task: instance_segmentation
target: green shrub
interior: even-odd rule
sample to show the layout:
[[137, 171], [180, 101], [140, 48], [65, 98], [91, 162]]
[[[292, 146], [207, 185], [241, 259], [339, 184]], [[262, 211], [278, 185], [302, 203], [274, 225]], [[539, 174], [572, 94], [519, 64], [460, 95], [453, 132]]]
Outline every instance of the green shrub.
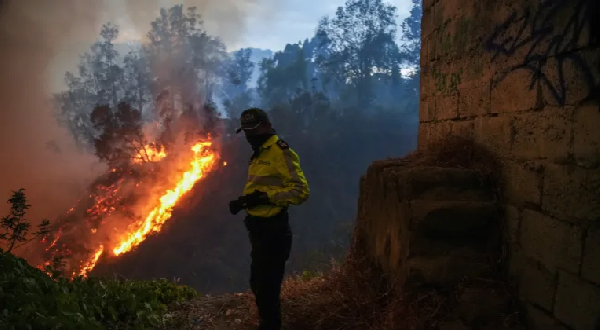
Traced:
[[163, 316], [169, 304], [178, 303], [196, 296], [194, 289], [164, 280], [148, 281], [109, 280], [81, 277], [71, 280], [64, 278], [53, 279], [44, 272], [29, 265], [25, 260], [0, 250], [0, 313], [0, 329], [153, 329], [163, 324]]

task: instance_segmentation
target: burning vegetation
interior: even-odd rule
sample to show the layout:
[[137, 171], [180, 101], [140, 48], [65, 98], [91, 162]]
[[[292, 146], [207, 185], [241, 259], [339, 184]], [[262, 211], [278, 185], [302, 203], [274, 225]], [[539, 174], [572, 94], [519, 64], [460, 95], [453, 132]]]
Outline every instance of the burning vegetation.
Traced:
[[58, 259], [64, 261], [64, 273], [72, 277], [88, 275], [102, 258], [118, 256], [131, 251], [153, 233], [159, 232], [171, 216], [171, 210], [193, 186], [215, 167], [219, 158], [218, 149], [214, 140], [216, 130], [202, 131], [188, 129], [201, 126], [189, 125], [190, 116], [180, 116], [152, 123], [158, 133], [153, 139], [143, 132], [141, 112], [122, 101], [115, 109], [105, 106], [97, 106], [91, 115], [94, 128], [100, 132], [94, 143], [96, 155], [108, 165], [109, 170], [98, 178], [89, 188], [89, 194], [80, 200], [61, 217], [56, 220], [53, 230], [41, 240], [44, 251], [43, 260], [39, 267], [44, 268]]

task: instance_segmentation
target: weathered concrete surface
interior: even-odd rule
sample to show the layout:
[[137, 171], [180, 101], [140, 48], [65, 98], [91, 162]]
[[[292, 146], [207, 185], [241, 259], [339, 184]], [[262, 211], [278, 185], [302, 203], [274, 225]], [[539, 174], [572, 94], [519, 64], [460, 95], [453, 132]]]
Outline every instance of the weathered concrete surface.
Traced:
[[401, 160], [395, 161], [379, 161], [371, 165], [362, 180], [354, 247], [360, 248], [382, 269], [392, 276], [396, 288], [402, 288], [412, 293], [420, 290], [434, 287], [440, 292], [450, 292], [458, 297], [453, 316], [459, 320], [445, 323], [440, 329], [468, 329], [472, 328], [493, 329], [488, 327], [499, 325], [498, 315], [509, 314], [511, 297], [506, 291], [498, 290], [485, 286], [470, 286], [466, 283], [486, 279], [491, 283], [496, 273], [495, 266], [499, 244], [497, 232], [502, 214], [491, 184], [479, 171], [461, 168], [445, 168], [419, 165]]
[[598, 46], [597, 22], [600, 18], [597, 0], [507, 0], [491, 1], [469, 0], [424, 0], [423, 5], [421, 67], [421, 92], [419, 149], [449, 134], [469, 135], [492, 150], [503, 161], [504, 207], [510, 245], [510, 270], [520, 285], [519, 292], [532, 328], [545, 329], [593, 330], [600, 317], [600, 114], [597, 95], [600, 85], [600, 53]]

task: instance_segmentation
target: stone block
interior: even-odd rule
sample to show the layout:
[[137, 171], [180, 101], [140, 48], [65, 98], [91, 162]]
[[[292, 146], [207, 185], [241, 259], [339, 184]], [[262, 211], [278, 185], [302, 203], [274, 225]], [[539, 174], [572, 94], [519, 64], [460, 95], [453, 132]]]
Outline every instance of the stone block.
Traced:
[[515, 114], [511, 123], [511, 136], [513, 140], [511, 155], [518, 159], [547, 158], [552, 161], [563, 162], [571, 157], [572, 153], [572, 144], [571, 139], [573, 127], [572, 122], [573, 109], [563, 108], [546, 107], [543, 111], [539, 111]]
[[449, 120], [458, 118], [458, 92], [449, 92], [451, 93], [446, 95], [441, 93], [436, 94], [435, 99], [435, 119], [440, 120]]
[[452, 129], [452, 125], [451, 121], [442, 121], [440, 122], [432, 122], [430, 126], [429, 137], [429, 142], [433, 142], [441, 140], [445, 138], [450, 135], [451, 135]]
[[520, 244], [525, 254], [541, 262], [549, 271], [554, 272], [559, 267], [574, 272], [578, 272], [582, 253], [581, 249], [582, 245], [582, 230], [578, 227], [552, 218], [535, 211], [528, 209], [524, 209], [522, 215], [522, 219], [520, 231]]
[[570, 330], [562, 325], [553, 317], [551, 313], [542, 310], [530, 304], [525, 304], [526, 318], [526, 324], [529, 329], [536, 330]]
[[598, 61], [597, 50], [582, 50], [560, 58], [554, 56], [548, 58], [542, 68], [541, 73], [543, 78], [547, 79], [548, 83], [541, 84], [543, 92], [544, 100], [547, 104], [558, 106], [569, 105], [575, 105], [593, 95], [595, 88], [600, 81], [600, 72], [598, 72]]
[[530, 259], [525, 255], [521, 247], [516, 244], [508, 246], [508, 273], [511, 279], [518, 282], [525, 267], [525, 263], [529, 262]]
[[532, 259], [528, 259], [523, 263], [518, 285], [519, 289], [519, 294], [522, 300], [534, 303], [547, 311], [551, 312], [553, 308], [553, 301], [556, 290], [556, 278], [555, 274], [547, 270], [544, 266]]
[[462, 59], [453, 62], [453, 65], [462, 70], [461, 83], [473, 87], [487, 85], [489, 90], [487, 103], [491, 106], [491, 83], [494, 72], [491, 66], [491, 61], [489, 53], [478, 48], [465, 54]]
[[[522, 66], [527, 63], [527, 56], [531, 48], [532, 42], [527, 43], [526, 38], [531, 35], [530, 25], [525, 24], [523, 19], [524, 11], [524, 5], [523, 1], [513, 0], [503, 0], [501, 5], [497, 2], [479, 2], [480, 6], [480, 11], [479, 16], [489, 21], [486, 25], [487, 31], [483, 44], [484, 49], [491, 53], [493, 65], [497, 71], [498, 78], [503, 77], [513, 72], [518, 71], [526, 75], [532, 72]], [[539, 3], [540, 0], [532, 0]], [[537, 49], [543, 49], [538, 46]], [[520, 45], [515, 47], [515, 44]]]
[[510, 144], [511, 142], [510, 137], [511, 131], [510, 122], [510, 118], [505, 116], [500, 116], [496, 117], [478, 117], [474, 119], [475, 139], [478, 142], [484, 145], [500, 156], [507, 156], [510, 151]]
[[542, 205], [543, 210], [562, 220], [574, 223], [585, 227], [600, 218], [600, 171], [592, 169], [586, 169], [572, 165], [563, 165], [547, 164], [545, 169]]
[[434, 12], [434, 28], [437, 30], [441, 29], [447, 22], [459, 14], [458, 7], [454, 7], [457, 0], [444, 0], [442, 1], [438, 1], [434, 4], [433, 8]]
[[427, 37], [428, 42], [427, 46], [427, 50], [428, 54], [427, 53], [428, 62], [431, 63], [437, 60], [438, 60], [437, 51], [438, 47], [437, 43], [438, 39], [438, 32], [434, 29]]
[[574, 154], [576, 162], [581, 166], [590, 167], [596, 167], [600, 165], [600, 110], [598, 104], [579, 107], [575, 112], [574, 129]]
[[423, 11], [425, 15], [425, 11], [430, 11], [430, 13], [432, 8], [431, 8], [434, 4], [434, 3], [438, 1], [439, 0], [423, 0], [422, 5]]
[[406, 198], [412, 200], [417, 199], [421, 200], [442, 201], [488, 201], [492, 199], [489, 180], [486, 180], [479, 171], [461, 168], [446, 168], [431, 166], [423, 166], [400, 169], [396, 174], [398, 181], [403, 187]]
[[556, 318], [570, 327], [574, 330], [589, 330], [598, 329], [600, 317], [600, 287], [596, 286], [577, 277], [578, 276], [560, 270], [559, 275], [554, 314]]
[[480, 263], [464, 258], [449, 256], [420, 256], [408, 259], [409, 276], [408, 281], [409, 285], [414, 286], [424, 285], [428, 286], [432, 285], [447, 288], [455, 285], [465, 278], [484, 278], [490, 275], [491, 269], [490, 265], [484, 262]]
[[430, 256], [448, 256], [466, 259], [480, 263], [484, 263], [489, 260], [489, 249], [485, 242], [481, 244], [472, 244], [463, 240], [446, 241], [425, 237], [414, 231], [411, 231], [409, 235], [409, 257]]
[[555, 162], [562, 162], [572, 158], [573, 150], [572, 136], [573, 134], [573, 126], [574, 108], [568, 107], [546, 107], [542, 112], [544, 123], [541, 144], [541, 148], [540, 152], [541, 156]]
[[420, 150], [426, 147], [429, 140], [429, 131], [431, 124], [429, 123], [420, 123], [418, 129], [417, 149]]
[[543, 177], [541, 169], [535, 167], [531, 164], [514, 162], [506, 160], [502, 165], [502, 171], [503, 191], [506, 198], [512, 203], [519, 205], [531, 204], [540, 206], [541, 202]]
[[600, 224], [591, 227], [588, 231], [587, 236], [585, 242], [581, 273], [583, 278], [590, 281], [600, 285]]
[[410, 207], [412, 212], [411, 227], [418, 230], [423, 236], [427, 237], [443, 239], [455, 239], [486, 240], [490, 229], [500, 216], [500, 210], [497, 204], [490, 202], [450, 201], [424, 201], [414, 200], [410, 202]]
[[428, 38], [435, 29], [434, 19], [434, 15], [433, 0], [423, 0], [423, 14], [421, 20], [421, 35], [422, 39]]
[[[436, 82], [434, 74], [436, 68], [435, 63], [432, 62], [422, 67], [421, 73], [420, 86], [420, 96], [421, 100], [430, 99], [433, 106], [435, 98], [434, 96], [436, 89]], [[434, 118], [432, 113], [431, 118], [432, 119]]]
[[492, 81], [491, 94], [491, 113], [507, 113], [519, 111], [526, 111], [538, 108], [538, 101], [537, 90], [530, 88], [531, 73], [526, 70], [517, 70], [505, 75], [495, 76]]
[[479, 59], [483, 57], [486, 52], [481, 46], [483, 44], [483, 40], [489, 35], [489, 28], [476, 17], [473, 17], [469, 11], [475, 12], [475, 8], [471, 4], [463, 2], [461, 5], [461, 14], [455, 21], [456, 26], [454, 35], [453, 36], [453, 42], [456, 44], [459, 54], [467, 54], [467, 58]]
[[420, 122], [429, 122], [434, 120], [435, 118], [435, 98], [430, 98], [422, 100], [421, 99], [419, 110], [420, 110], [419, 117]]
[[451, 134], [456, 136], [469, 137], [474, 137], [475, 132], [474, 131], [475, 124], [474, 120], [454, 120], [456, 121], [451, 121]]
[[507, 313], [510, 307], [511, 298], [509, 294], [500, 290], [496, 290], [479, 288], [466, 288], [459, 297], [457, 312], [458, 316], [468, 324], [472, 325], [488, 323], [496, 318], [498, 314]]
[[436, 53], [441, 59], [450, 60], [454, 61], [460, 57], [459, 48], [459, 43], [457, 43], [458, 37], [457, 39], [458, 21], [459, 17], [454, 17], [447, 20], [437, 28], [437, 49]]
[[505, 207], [505, 216], [506, 222], [507, 238], [510, 245], [518, 244], [519, 240], [519, 230], [521, 219], [521, 212], [517, 207], [513, 205], [507, 204]]
[[439, 324], [438, 330], [469, 330], [470, 328], [465, 325], [460, 321], [450, 321], [446, 322], [443, 322]]
[[474, 84], [462, 85], [459, 86], [459, 117], [470, 117], [483, 115], [489, 113], [490, 109], [490, 102], [491, 94], [489, 81], [482, 80], [484, 81], [478, 81]]
[[[441, 96], [443, 103], [451, 102], [452, 105], [456, 104], [456, 109], [458, 109], [458, 86], [460, 85], [462, 78], [462, 69], [456, 66], [451, 64], [451, 62], [446, 59], [446, 61], [436, 61], [434, 66], [433, 64], [428, 74], [433, 80], [433, 87], [437, 96]], [[441, 111], [445, 113], [449, 111]]]
[[429, 62], [428, 44], [430, 43], [429, 39], [423, 36], [422, 36], [421, 40], [420, 51], [420, 58], [419, 58], [421, 67], [422, 66], [427, 65]]

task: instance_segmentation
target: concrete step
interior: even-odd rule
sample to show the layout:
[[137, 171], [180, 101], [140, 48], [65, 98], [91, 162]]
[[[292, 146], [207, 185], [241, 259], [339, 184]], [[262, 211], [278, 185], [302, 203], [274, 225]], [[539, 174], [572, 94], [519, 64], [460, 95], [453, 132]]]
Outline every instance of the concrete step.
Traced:
[[492, 268], [488, 263], [482, 262], [478, 262], [469, 258], [465, 258], [454, 256], [420, 256], [407, 259], [409, 272], [407, 282], [408, 286], [435, 286], [445, 288], [451, 288], [466, 278], [484, 278], [490, 276]]
[[398, 176], [398, 183], [402, 185], [404, 190], [403, 195], [410, 200], [416, 199], [425, 200], [444, 200], [485, 201], [493, 199], [493, 193], [491, 184], [488, 179], [483, 178], [480, 172], [470, 169], [432, 167], [408, 167], [396, 169]]
[[443, 239], [486, 239], [493, 228], [501, 216], [501, 208], [495, 203], [491, 202], [469, 201], [440, 201], [414, 200], [410, 202], [410, 207], [412, 215], [410, 223], [410, 229], [417, 232], [424, 237]]

